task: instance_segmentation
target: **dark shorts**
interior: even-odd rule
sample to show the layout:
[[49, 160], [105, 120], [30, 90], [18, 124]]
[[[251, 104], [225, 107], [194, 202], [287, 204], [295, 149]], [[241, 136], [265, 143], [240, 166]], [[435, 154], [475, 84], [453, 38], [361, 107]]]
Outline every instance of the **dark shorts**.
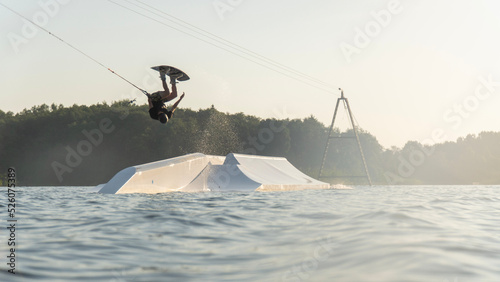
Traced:
[[169, 119], [171, 118], [172, 113], [165, 108], [164, 107], [160, 108], [158, 108], [152, 107], [154, 108], [150, 108], [149, 111], [150, 117], [153, 119], [158, 120], [159, 118], [158, 112], [162, 112], [166, 114]]

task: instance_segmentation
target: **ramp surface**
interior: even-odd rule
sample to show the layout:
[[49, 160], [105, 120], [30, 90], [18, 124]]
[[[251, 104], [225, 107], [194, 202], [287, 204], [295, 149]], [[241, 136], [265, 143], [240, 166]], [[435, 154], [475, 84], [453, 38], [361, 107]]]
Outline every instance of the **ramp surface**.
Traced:
[[119, 172], [107, 183], [103, 185], [99, 192], [111, 194], [120, 193], [159, 193], [179, 191], [189, 192], [212, 191], [278, 191], [312, 189], [329, 189], [329, 184], [314, 179], [304, 174], [288, 162], [285, 158], [256, 156], [239, 154], [230, 154], [225, 157], [204, 155], [200, 153], [195, 153], [179, 157], [142, 165], [127, 168]]

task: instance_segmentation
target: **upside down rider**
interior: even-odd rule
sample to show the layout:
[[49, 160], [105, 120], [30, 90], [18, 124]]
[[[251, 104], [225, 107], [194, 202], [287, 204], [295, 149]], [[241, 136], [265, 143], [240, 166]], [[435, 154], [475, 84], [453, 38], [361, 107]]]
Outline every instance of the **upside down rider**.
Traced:
[[170, 83], [172, 86], [172, 90], [171, 93], [166, 82], [166, 76], [165, 72], [160, 72], [160, 78], [161, 78], [164, 91], [158, 91], [151, 94], [148, 94], [149, 112], [151, 118], [159, 121], [164, 124], [168, 122], [172, 118], [173, 114], [181, 100], [182, 100], [185, 94], [183, 93], [180, 97], [178, 101], [174, 103], [170, 111], [169, 111], [165, 105], [165, 102], [169, 102], [177, 97], [176, 79], [182, 76], [183, 74], [170, 74]]

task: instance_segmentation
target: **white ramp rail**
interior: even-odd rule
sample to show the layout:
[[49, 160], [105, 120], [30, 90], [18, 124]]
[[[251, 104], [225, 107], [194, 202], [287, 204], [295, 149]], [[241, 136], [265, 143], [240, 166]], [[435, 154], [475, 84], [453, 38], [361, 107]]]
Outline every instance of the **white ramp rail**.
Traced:
[[329, 189], [329, 184], [312, 178], [302, 173], [284, 158], [258, 156], [238, 154], [230, 154], [225, 157], [206, 155], [199, 153], [195, 153], [161, 161], [126, 168], [118, 173], [107, 183], [96, 187], [99, 193], [113, 194], [126, 193], [159, 193], [179, 191], [188, 192], [213, 191], [278, 191], [312, 189]]

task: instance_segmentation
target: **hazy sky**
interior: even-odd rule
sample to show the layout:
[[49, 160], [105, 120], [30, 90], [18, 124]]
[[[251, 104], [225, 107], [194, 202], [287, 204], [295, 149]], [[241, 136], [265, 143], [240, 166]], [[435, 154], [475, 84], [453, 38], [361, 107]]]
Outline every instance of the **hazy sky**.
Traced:
[[[146, 90], [152, 92], [160, 89], [158, 74], [149, 68], [154, 65], [165, 64], [176, 66], [189, 74], [192, 80], [178, 84], [179, 90], [187, 93], [181, 105], [195, 110], [213, 105], [221, 111], [232, 113], [240, 112], [261, 117], [302, 118], [313, 115], [329, 126], [339, 91], [335, 88], [342, 87], [360, 126], [377, 137], [382, 146], [403, 146], [408, 139], [424, 142], [449, 140], [486, 130], [500, 131], [500, 16], [500, 0], [408, 1], [342, 0], [316, 1], [281, 0], [277, 1], [249, 0], [169, 1], [141, 0], [154, 8], [155, 15], [134, 5], [143, 5], [135, 0], [113, 0], [147, 16], [140, 15], [106, 0], [40, 0], [34, 1], [0, 0], [4, 4], [39, 24]], [[139, 105], [147, 102], [145, 96], [94, 62], [43, 31], [35, 31], [18, 16], [0, 5], [0, 110], [17, 112], [41, 104], [90, 104], [137, 98]], [[247, 61], [248, 55], [211, 39], [172, 22], [165, 12], [188, 23], [279, 63], [280, 69], [259, 57]], [[281, 64], [331, 85], [328, 91], [316, 88], [329, 88], [306, 77], [284, 69]], [[343, 110], [338, 118], [343, 126], [347, 122]]]

